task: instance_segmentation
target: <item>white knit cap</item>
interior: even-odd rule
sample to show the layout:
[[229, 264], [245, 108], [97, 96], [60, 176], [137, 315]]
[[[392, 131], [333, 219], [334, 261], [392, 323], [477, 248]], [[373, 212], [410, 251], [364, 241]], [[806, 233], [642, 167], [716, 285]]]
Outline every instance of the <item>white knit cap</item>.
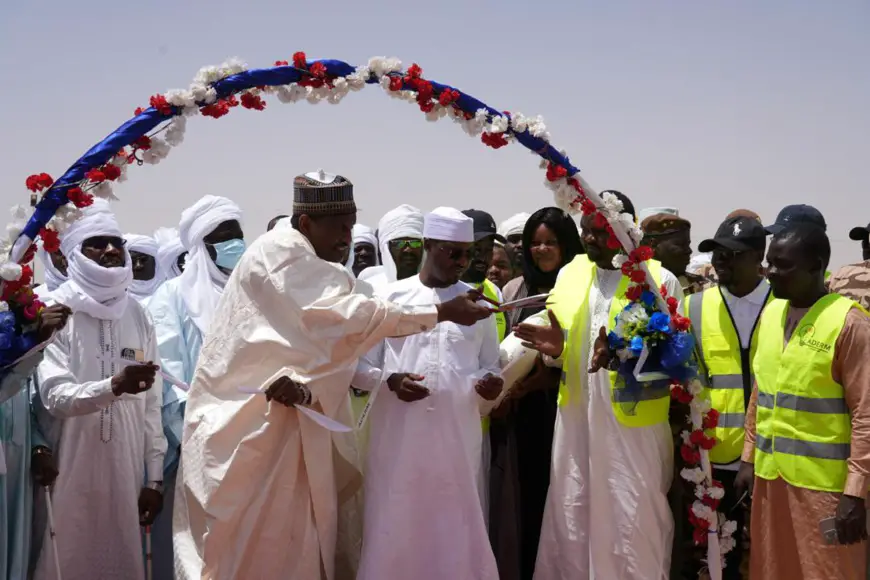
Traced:
[[426, 239], [468, 243], [474, 243], [474, 235], [473, 220], [455, 208], [439, 207], [425, 216], [423, 234]]

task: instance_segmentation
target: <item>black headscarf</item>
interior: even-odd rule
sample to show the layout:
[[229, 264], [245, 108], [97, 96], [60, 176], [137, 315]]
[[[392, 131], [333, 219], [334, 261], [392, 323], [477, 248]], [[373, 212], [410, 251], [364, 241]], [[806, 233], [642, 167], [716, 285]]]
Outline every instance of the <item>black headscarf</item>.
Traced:
[[[543, 290], [553, 289], [555, 284], [560, 268], [572, 261], [578, 255], [584, 252], [576, 222], [564, 211], [555, 207], [545, 207], [532, 214], [525, 224], [522, 237], [523, 241], [522, 249], [524, 258], [523, 265], [523, 277], [530, 296], [536, 294]], [[541, 224], [546, 226], [555, 234], [561, 250], [562, 262], [559, 268], [551, 272], [545, 273], [536, 267], [531, 252], [532, 242], [535, 233]]]

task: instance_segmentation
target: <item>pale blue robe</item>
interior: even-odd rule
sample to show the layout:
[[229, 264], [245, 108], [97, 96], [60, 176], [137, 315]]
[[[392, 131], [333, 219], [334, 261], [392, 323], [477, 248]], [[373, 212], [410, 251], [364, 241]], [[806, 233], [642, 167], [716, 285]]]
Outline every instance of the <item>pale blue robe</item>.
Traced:
[[[202, 344], [202, 334], [189, 314], [182, 295], [180, 278], [174, 278], [163, 284], [149, 299], [147, 308], [152, 318], [158, 345], [161, 370], [187, 384], [191, 383]], [[164, 505], [152, 528], [152, 540], [153, 574], [154, 580], [172, 580], [174, 572], [172, 541], [172, 517], [175, 491], [174, 490], [179, 458], [187, 393], [164, 381], [162, 414], [163, 428], [168, 444], [164, 465]]]
[[32, 448], [39, 446], [47, 446], [38, 429], [30, 409], [28, 387], [28, 378], [42, 358], [41, 352], [23, 360], [12, 369], [4, 369], [0, 386], [0, 442], [5, 460], [5, 474], [0, 474], [0, 579], [26, 579], [31, 558], [32, 538], [41, 534], [33, 534], [33, 509], [34, 485], [30, 470]]

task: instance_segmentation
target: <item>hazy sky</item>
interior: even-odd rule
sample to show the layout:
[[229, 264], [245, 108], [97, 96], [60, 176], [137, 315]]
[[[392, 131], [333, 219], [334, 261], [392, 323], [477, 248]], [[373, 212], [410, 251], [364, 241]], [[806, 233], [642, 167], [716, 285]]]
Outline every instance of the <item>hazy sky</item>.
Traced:
[[[405, 64], [420, 63], [427, 77], [457, 86], [498, 109], [543, 115], [557, 147], [565, 149], [593, 187], [625, 191], [638, 207], [672, 205], [693, 222], [694, 244], [707, 237], [730, 210], [747, 206], [771, 222], [782, 205], [807, 202], [820, 208], [828, 220], [836, 265], [860, 259], [860, 246], [848, 240], [848, 228], [870, 221], [864, 170], [870, 158], [870, 3], [865, 0], [602, 1], [500, 1], [446, 0], [434, 3], [369, 1], [306, 2], [191, 0], [132, 2], [5, 1], [0, 18], [0, 73], [4, 88], [0, 124], [6, 143], [0, 156], [0, 200], [3, 206], [28, 202], [25, 177], [43, 171], [58, 177], [85, 151], [127, 119], [155, 93], [186, 86], [199, 68], [238, 55], [253, 67], [267, 66], [302, 49], [312, 58], [334, 58], [361, 65], [374, 55], [399, 57]], [[249, 238], [261, 233], [272, 215], [291, 212], [293, 175], [322, 168], [353, 180], [362, 223], [375, 226], [382, 213], [404, 201], [427, 210], [439, 205], [490, 210], [498, 222], [516, 211], [530, 211], [553, 203], [535, 159], [517, 143], [494, 152], [447, 120], [430, 124], [414, 106], [388, 98], [375, 86], [349, 96], [339, 105], [283, 104], [271, 97], [264, 112], [237, 109], [223, 119], [192, 118], [184, 142], [158, 166], [131, 167], [129, 180], [117, 188], [117, 210], [123, 229], [147, 234], [160, 225], [176, 225], [182, 209], [206, 193], [229, 196], [242, 204]]]

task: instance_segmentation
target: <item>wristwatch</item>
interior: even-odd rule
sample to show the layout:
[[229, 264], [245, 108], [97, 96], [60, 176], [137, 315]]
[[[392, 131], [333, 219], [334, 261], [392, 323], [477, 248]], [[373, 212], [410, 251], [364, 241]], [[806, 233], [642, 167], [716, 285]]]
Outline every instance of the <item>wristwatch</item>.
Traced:
[[163, 493], [163, 482], [159, 481], [151, 481], [146, 484], [145, 488], [150, 489], [156, 491], [161, 494]]

